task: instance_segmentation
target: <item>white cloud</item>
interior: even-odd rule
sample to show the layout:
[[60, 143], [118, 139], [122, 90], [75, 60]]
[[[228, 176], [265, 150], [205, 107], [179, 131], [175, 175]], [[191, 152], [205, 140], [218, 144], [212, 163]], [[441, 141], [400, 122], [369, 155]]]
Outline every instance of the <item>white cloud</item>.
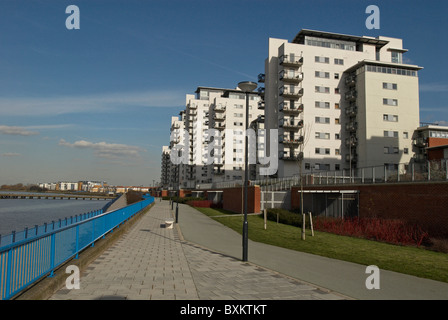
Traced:
[[0, 125], [0, 134], [13, 135], [27, 136], [38, 135], [39, 133], [34, 131], [30, 131], [27, 129], [23, 127], [12, 126]]
[[6, 116], [9, 115], [22, 115], [26, 114], [27, 116], [52, 115], [75, 113], [103, 112], [131, 106], [144, 107], [169, 107], [182, 106], [185, 102], [185, 92], [178, 90], [162, 90], [160, 91], [126, 92], [118, 93], [109, 93], [90, 95], [37, 98], [0, 98], [0, 115]]
[[126, 157], [140, 158], [140, 153], [144, 151], [142, 148], [135, 146], [120, 144], [114, 144], [102, 142], [95, 143], [83, 140], [80, 140], [73, 143], [70, 143], [62, 139], [59, 141], [59, 145], [73, 148], [88, 149], [92, 149], [97, 157], [109, 159], [114, 159]]

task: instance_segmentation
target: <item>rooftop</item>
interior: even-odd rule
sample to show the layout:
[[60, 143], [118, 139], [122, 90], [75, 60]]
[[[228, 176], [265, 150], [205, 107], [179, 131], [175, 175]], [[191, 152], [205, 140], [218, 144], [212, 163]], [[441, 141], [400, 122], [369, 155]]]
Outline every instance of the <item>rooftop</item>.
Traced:
[[320, 38], [336, 40], [356, 42], [358, 44], [369, 44], [376, 45], [376, 47], [380, 48], [389, 43], [388, 41], [384, 40], [380, 40], [376, 38], [355, 36], [342, 34], [334, 33], [319, 31], [306, 29], [302, 29], [295, 37], [291, 43], [304, 44], [305, 35], [306, 36], [316, 37]]

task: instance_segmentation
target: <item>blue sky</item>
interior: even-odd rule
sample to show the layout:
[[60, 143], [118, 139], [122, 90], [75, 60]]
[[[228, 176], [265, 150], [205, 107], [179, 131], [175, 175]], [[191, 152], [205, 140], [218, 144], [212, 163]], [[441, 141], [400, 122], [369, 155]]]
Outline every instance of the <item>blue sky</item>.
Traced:
[[[269, 37], [291, 40], [302, 28], [356, 35], [376, 36], [381, 35], [401, 38], [409, 52], [405, 54], [405, 62], [425, 67], [419, 74], [421, 121], [448, 124], [447, 36], [444, 31], [448, 30], [448, 3], [444, 1], [402, 1], [322, 0], [312, 1], [290, 0], [137, 0], [0, 0], [0, 184], [48, 182], [67, 180], [103, 180], [115, 185], [149, 185], [160, 179], [160, 163], [162, 146], [169, 143], [170, 118], [184, 108], [186, 94], [193, 93], [198, 86], [235, 87], [239, 81], [254, 80], [263, 71]], [[380, 30], [369, 30], [365, 27], [366, 7], [375, 3], [380, 9]], [[68, 30], [64, 24], [68, 16], [64, 11], [68, 5], [78, 5], [80, 12], [80, 30]]]

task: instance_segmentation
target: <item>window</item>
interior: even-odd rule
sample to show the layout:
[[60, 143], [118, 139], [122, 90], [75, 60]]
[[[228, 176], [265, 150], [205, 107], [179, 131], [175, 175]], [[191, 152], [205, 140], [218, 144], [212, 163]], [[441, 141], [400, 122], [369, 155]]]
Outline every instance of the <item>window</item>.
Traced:
[[335, 109], [340, 109], [340, 104], [339, 103], [335, 103], [334, 107], [335, 105]]
[[330, 153], [330, 149], [328, 148], [315, 148], [315, 153], [318, 154], [324, 154], [329, 155]]
[[316, 132], [315, 134], [315, 138], [318, 139], [328, 139], [326, 140], [330, 139], [330, 133], [328, 133]]
[[384, 131], [384, 137], [398, 138], [398, 131]]
[[330, 89], [329, 87], [319, 86], [315, 86], [315, 92], [318, 93], [330, 93]]
[[335, 58], [334, 61], [335, 64], [338, 65], [344, 65], [344, 60], [343, 59], [339, 59]]
[[394, 63], [402, 63], [402, 54], [401, 52], [393, 51], [391, 53], [391, 62]]
[[338, 133], [335, 134], [335, 139], [338, 140], [340, 140], [340, 134]]
[[315, 107], [318, 108], [326, 108], [326, 109], [330, 108], [330, 103], [328, 102], [324, 102], [316, 101], [315, 103]]
[[329, 171], [330, 169], [330, 165], [328, 164], [322, 164], [316, 163], [314, 166], [316, 170], [320, 170]]
[[335, 155], [340, 155], [340, 149], [335, 149]]
[[399, 148], [397, 147], [384, 147], [384, 154], [398, 154], [399, 152]]
[[340, 165], [339, 164], [335, 164], [335, 171], [340, 171]]
[[409, 149], [408, 148], [404, 148], [404, 154], [408, 154], [409, 153]]
[[329, 58], [327, 57], [323, 57], [315, 56], [315, 62], [322, 63], [330, 64], [329, 63]]
[[236, 105], [235, 103], [234, 108], [237, 109], [243, 109], [243, 105]]
[[398, 122], [398, 115], [395, 115], [383, 114], [383, 120], [385, 121], [394, 122]]
[[340, 119], [339, 118], [335, 118], [335, 124], [340, 124]]
[[234, 113], [234, 117], [243, 117], [243, 114], [241, 113]]
[[310, 170], [310, 163], [305, 163], [305, 170]]
[[318, 123], [329, 124], [330, 122], [330, 118], [326, 117], [315, 117], [315, 122]]
[[408, 132], [403, 132], [403, 137], [404, 139], [408, 139]]
[[324, 78], [329, 79], [330, 75], [330, 73], [329, 72], [325, 72], [315, 71], [315, 77], [320, 78]]
[[387, 68], [379, 66], [377, 66], [367, 65], [367, 71], [370, 72], [387, 73], [399, 75], [416, 77], [418, 76], [418, 72], [413, 70], [409, 70], [400, 68]]
[[398, 100], [396, 99], [391, 99], [383, 98], [383, 105], [385, 105], [398, 106]]
[[334, 79], [339, 79], [339, 73], [335, 73], [334, 75]]
[[234, 122], [234, 125], [237, 126], [243, 126], [243, 123], [241, 122]]
[[335, 88], [335, 94], [339, 94], [340, 92], [339, 88]]
[[383, 82], [383, 89], [393, 90], [397, 90], [397, 84], [395, 83], [389, 83]]

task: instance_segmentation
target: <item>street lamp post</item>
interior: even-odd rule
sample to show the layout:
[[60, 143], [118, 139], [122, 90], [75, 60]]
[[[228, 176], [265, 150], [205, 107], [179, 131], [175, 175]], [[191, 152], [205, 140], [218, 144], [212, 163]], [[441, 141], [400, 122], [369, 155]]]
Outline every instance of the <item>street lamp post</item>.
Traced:
[[245, 93], [246, 99], [246, 112], [245, 135], [245, 170], [244, 193], [244, 211], [243, 234], [243, 254], [242, 261], [248, 261], [248, 223], [247, 219], [248, 203], [248, 185], [249, 181], [248, 172], [248, 138], [247, 131], [249, 127], [249, 93], [256, 89], [257, 83], [249, 81], [239, 82], [238, 87]]
[[175, 219], [175, 223], [178, 223], [179, 204], [180, 186], [180, 176], [179, 178], [180, 173], [179, 166], [180, 166], [178, 163], [177, 167], [177, 171], [178, 177], [177, 176], [178, 182], [177, 199], [176, 208]]

